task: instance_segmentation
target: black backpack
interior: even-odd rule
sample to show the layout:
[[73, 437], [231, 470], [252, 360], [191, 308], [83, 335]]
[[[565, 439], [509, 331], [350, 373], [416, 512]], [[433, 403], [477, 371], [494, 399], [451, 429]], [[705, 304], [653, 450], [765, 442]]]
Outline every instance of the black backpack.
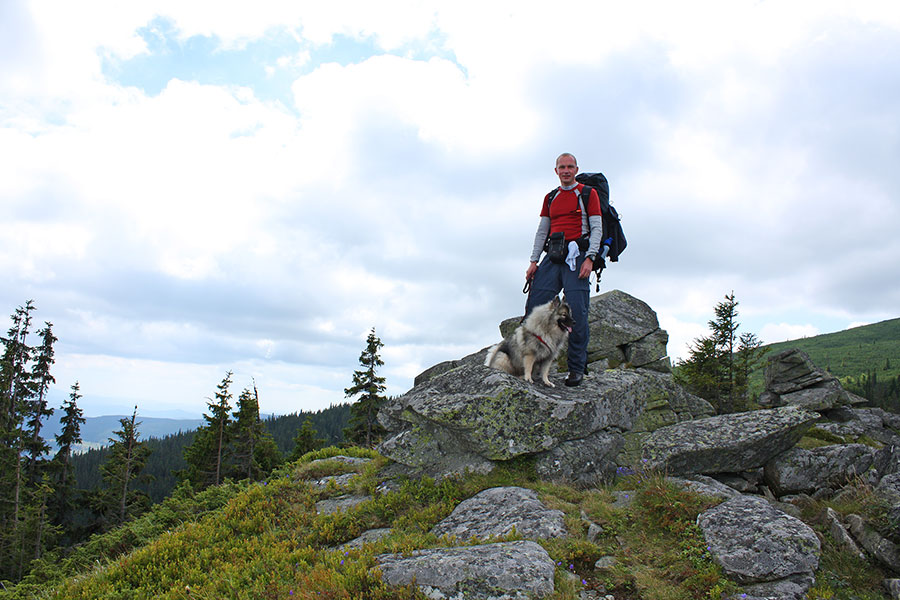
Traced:
[[[579, 197], [582, 207], [585, 212], [592, 188], [596, 190], [600, 200], [602, 215], [602, 245], [608, 249], [605, 255], [611, 262], [617, 262], [620, 254], [625, 250], [627, 243], [617, 211], [609, 202], [609, 188], [607, 178], [601, 173], [579, 173], [575, 178], [578, 183], [585, 184]], [[594, 270], [598, 271], [605, 267], [605, 261], [600, 257], [594, 264]], [[558, 192], [559, 188], [551, 191], [547, 196], [548, 207]]]

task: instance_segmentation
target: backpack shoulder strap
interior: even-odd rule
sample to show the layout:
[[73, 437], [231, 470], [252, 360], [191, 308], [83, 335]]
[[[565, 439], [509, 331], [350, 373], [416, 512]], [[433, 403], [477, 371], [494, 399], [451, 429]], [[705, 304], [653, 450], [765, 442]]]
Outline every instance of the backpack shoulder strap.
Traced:
[[545, 196], [545, 200], [549, 206], [555, 198], [559, 192], [559, 188], [557, 187], [552, 190]]

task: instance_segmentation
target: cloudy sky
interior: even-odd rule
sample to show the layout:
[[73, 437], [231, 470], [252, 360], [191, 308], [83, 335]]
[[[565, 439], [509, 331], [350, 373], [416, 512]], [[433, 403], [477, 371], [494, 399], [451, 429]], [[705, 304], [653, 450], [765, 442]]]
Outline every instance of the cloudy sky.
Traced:
[[555, 185], [554, 158], [564, 150], [575, 154], [583, 171], [604, 171], [629, 241], [627, 252], [603, 274], [602, 290], [620, 289], [649, 303], [670, 335], [669, 355], [683, 358], [692, 339], [705, 334], [714, 305], [734, 290], [743, 327], [770, 343], [900, 317], [900, 5], [892, 1], [571, 2], [465, 1], [257, 2], [2, 0], [0, 11], [0, 311], [5, 316], [33, 298], [36, 322], [52, 321], [57, 337], [56, 400], [78, 380], [87, 416], [127, 413], [136, 403], [145, 416], [199, 415], [227, 370], [234, 371], [234, 393], [256, 381], [264, 413], [317, 410], [342, 401], [371, 328], [382, 339], [388, 394], [403, 394], [416, 374], [438, 362], [463, 356], [499, 340], [498, 322], [523, 311], [522, 286], [542, 196]]

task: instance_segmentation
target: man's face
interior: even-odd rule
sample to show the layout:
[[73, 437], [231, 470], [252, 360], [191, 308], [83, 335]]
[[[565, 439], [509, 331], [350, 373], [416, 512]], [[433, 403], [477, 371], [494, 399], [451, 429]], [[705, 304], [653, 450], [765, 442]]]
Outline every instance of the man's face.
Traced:
[[559, 178], [561, 185], [565, 187], [572, 186], [575, 182], [575, 177], [578, 172], [578, 168], [574, 158], [569, 156], [563, 156], [558, 159], [555, 171]]

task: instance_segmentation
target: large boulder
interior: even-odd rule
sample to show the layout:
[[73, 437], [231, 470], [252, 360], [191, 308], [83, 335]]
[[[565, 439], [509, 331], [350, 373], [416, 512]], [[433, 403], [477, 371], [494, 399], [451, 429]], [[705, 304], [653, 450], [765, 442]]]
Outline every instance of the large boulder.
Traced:
[[849, 393], [845, 391], [838, 380], [828, 372], [816, 366], [805, 352], [795, 348], [783, 351], [769, 358], [765, 369], [765, 392], [760, 396], [759, 403], [765, 406], [782, 406], [789, 405], [817, 411], [824, 411], [855, 402]]
[[567, 532], [563, 521], [564, 517], [562, 511], [548, 509], [538, 498], [537, 494], [532, 490], [519, 487], [499, 487], [485, 490], [460, 503], [449, 516], [440, 521], [430, 532], [437, 536], [451, 536], [463, 541], [473, 538], [487, 539], [508, 535], [514, 531], [526, 539], [541, 539], [565, 536]]
[[549, 597], [554, 593], [555, 563], [541, 546], [532, 541], [512, 542], [463, 547], [420, 550], [405, 554], [379, 555], [375, 560], [382, 573], [382, 580], [390, 586], [402, 586], [414, 583], [430, 598], [454, 598], [504, 600], [520, 600]]
[[851, 479], [864, 473], [873, 465], [875, 449], [862, 444], [839, 444], [820, 447], [809, 450], [795, 447], [777, 456], [768, 462], [765, 467], [765, 479], [771, 490], [777, 495], [814, 492], [825, 487], [842, 485]]
[[496, 463], [531, 454], [539, 458], [541, 473], [549, 479], [566, 479], [591, 484], [607, 475], [625, 444], [625, 433], [651, 426], [641, 418], [649, 403], [664, 422], [676, 422], [712, 414], [712, 407], [706, 402], [687, 393], [673, 382], [671, 375], [644, 369], [618, 369], [591, 373], [578, 388], [568, 388], [562, 385], [552, 388], [525, 382], [521, 379], [470, 361], [430, 379], [401, 396], [388, 402], [377, 417], [388, 433], [379, 449], [384, 455], [418, 473], [438, 476], [470, 470], [478, 472], [489, 472]]
[[[623, 367], [637, 368], [642, 367], [670, 373], [671, 365], [667, 353], [668, 333], [660, 328], [656, 313], [644, 302], [620, 290], [613, 290], [590, 298], [588, 321], [590, 333], [587, 362], [596, 369]], [[501, 336], [505, 338], [520, 324], [521, 316], [504, 320], [500, 325]]]
[[794, 446], [808, 428], [819, 418], [818, 414], [793, 407], [783, 407], [749, 412], [723, 415], [685, 422], [657, 429], [643, 443], [643, 459], [647, 467], [663, 470], [673, 475], [725, 473], [737, 473], [760, 467], [779, 454]]
[[780, 511], [763, 499], [747, 496], [741, 496], [727, 501], [700, 514], [697, 521], [715, 561], [722, 566], [729, 577], [744, 585], [747, 592], [753, 596], [787, 599], [801, 599], [814, 582], [814, 573], [818, 565], [820, 550], [820, 542], [814, 531], [802, 521]]

